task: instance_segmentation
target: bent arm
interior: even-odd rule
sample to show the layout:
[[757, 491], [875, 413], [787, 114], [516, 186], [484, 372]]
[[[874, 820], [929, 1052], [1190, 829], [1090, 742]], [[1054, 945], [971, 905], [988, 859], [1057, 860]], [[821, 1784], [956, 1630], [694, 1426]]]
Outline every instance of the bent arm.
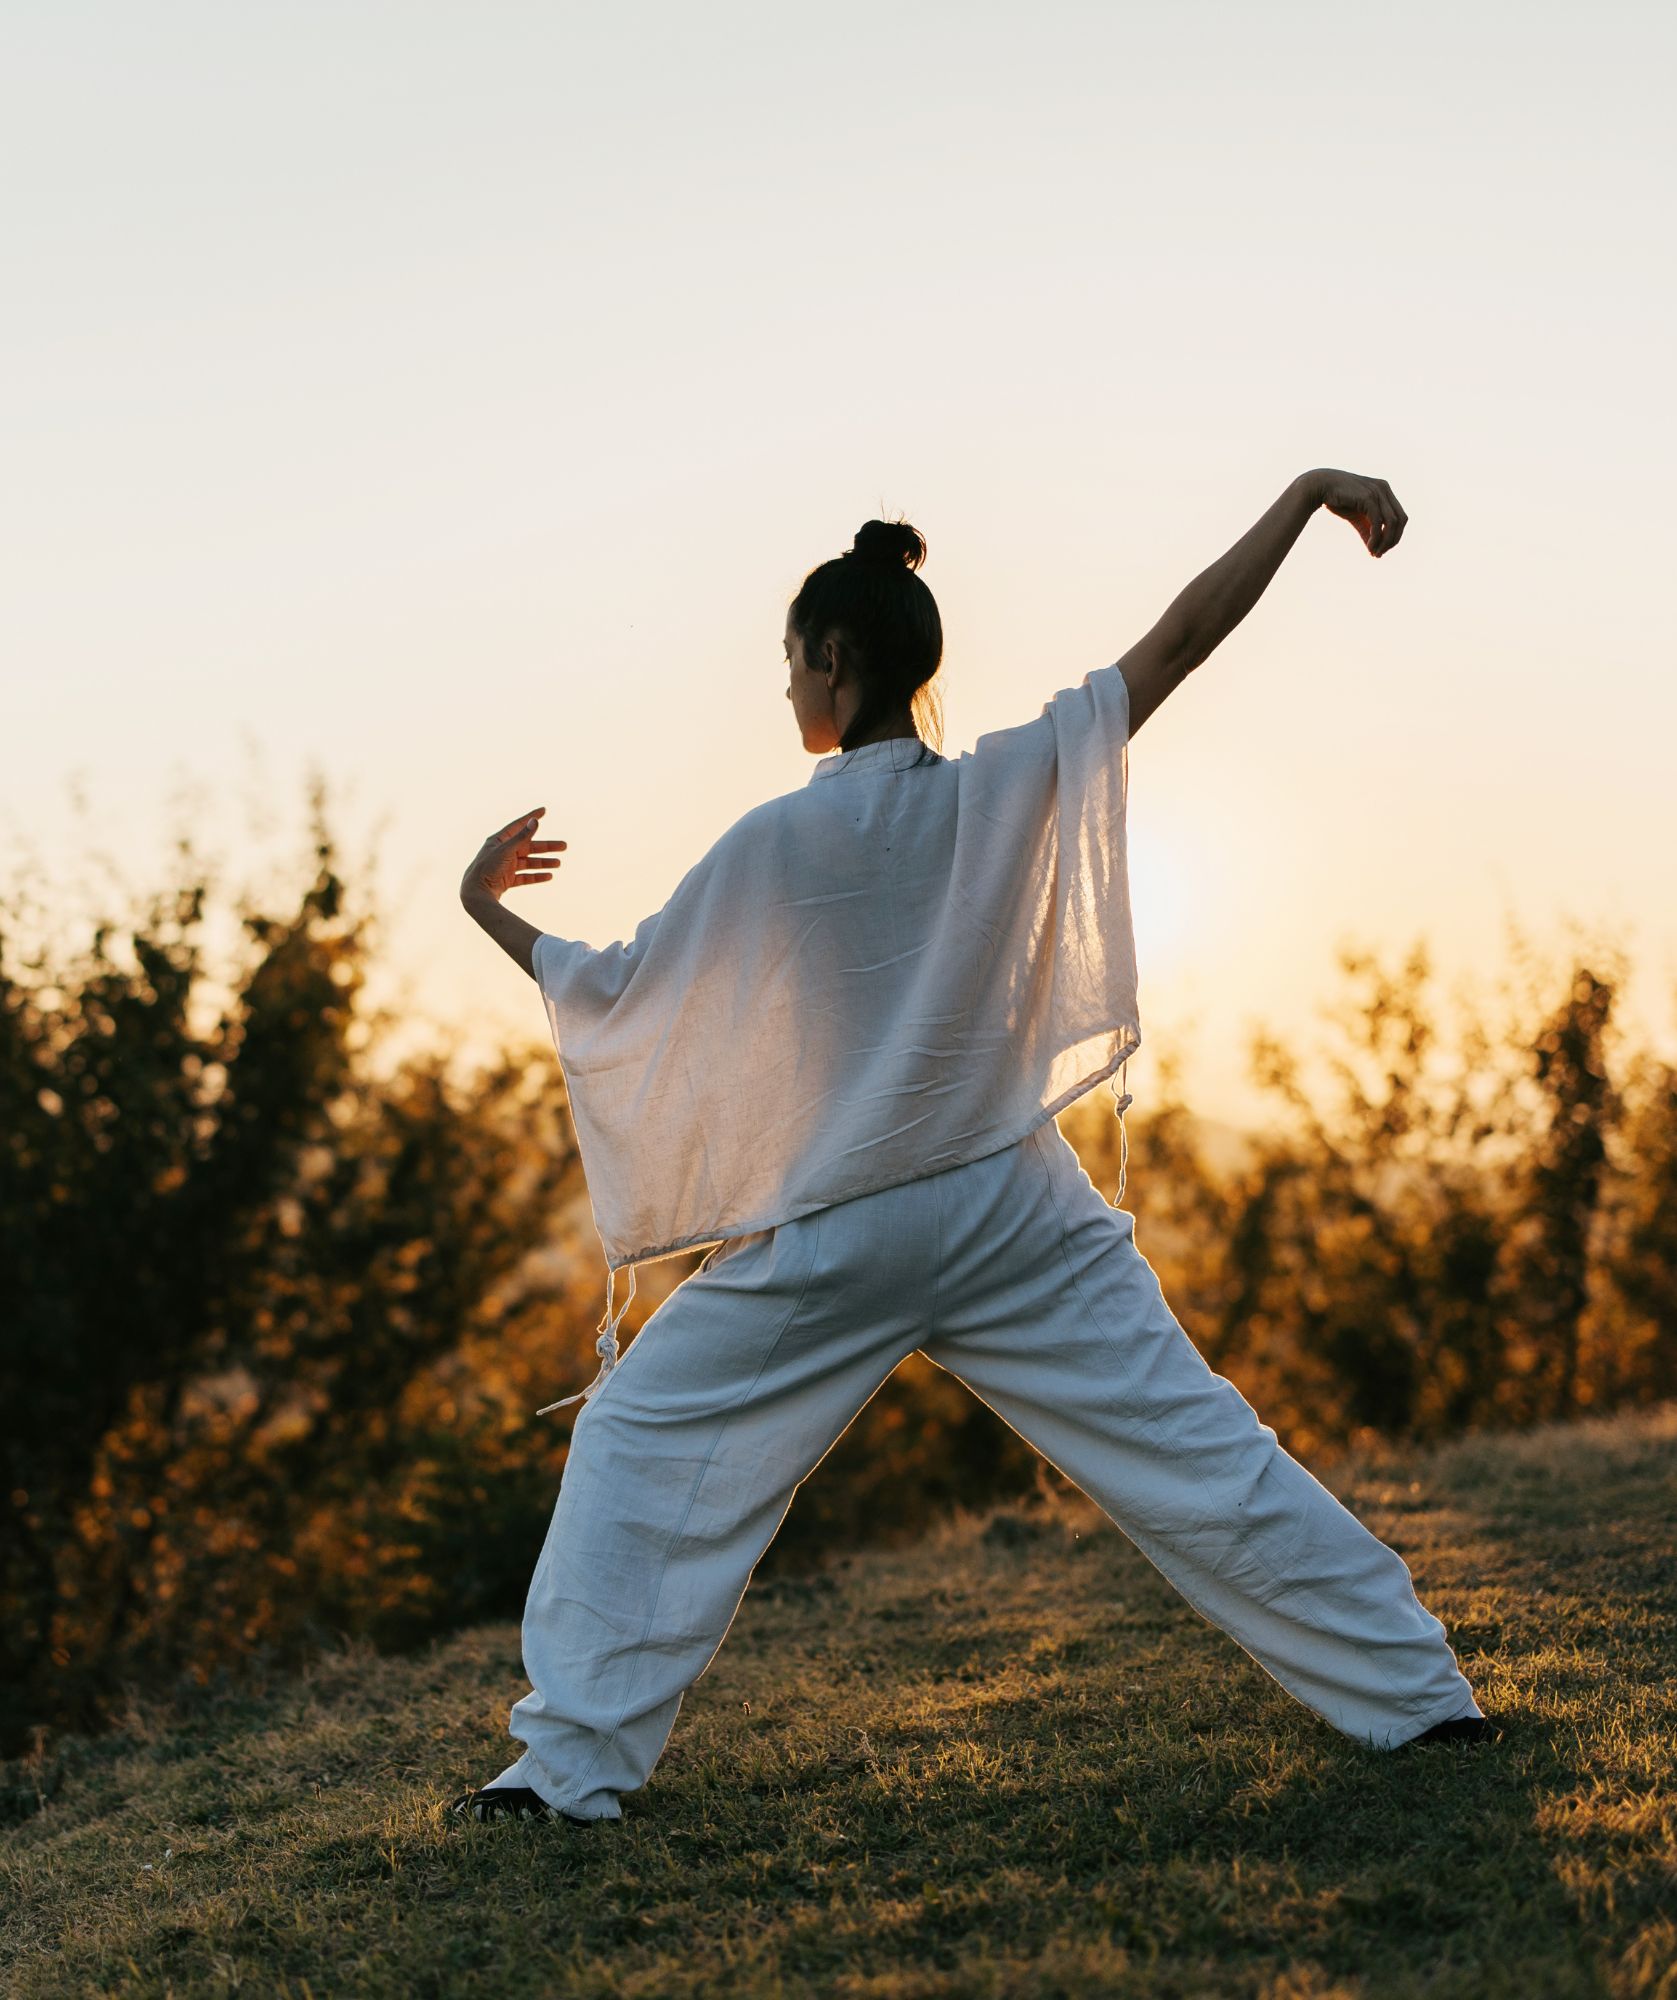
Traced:
[[1293, 479], [1263, 515], [1229, 550], [1178, 594], [1152, 629], [1119, 662], [1130, 695], [1130, 736], [1175, 688], [1210, 655], [1256, 603], [1324, 496], [1319, 472], [1311, 470]]
[[499, 899], [486, 894], [462, 896], [462, 905], [484, 931], [532, 978], [537, 977], [534, 961], [535, 945], [543, 933], [504, 905]]

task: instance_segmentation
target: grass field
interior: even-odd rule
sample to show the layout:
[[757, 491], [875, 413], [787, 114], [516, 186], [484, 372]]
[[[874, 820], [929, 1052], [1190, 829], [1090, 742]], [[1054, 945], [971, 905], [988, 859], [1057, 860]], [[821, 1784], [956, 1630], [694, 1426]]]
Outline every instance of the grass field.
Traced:
[[1513, 1725], [1502, 1746], [1372, 1753], [1329, 1731], [1180, 1601], [1113, 1527], [1074, 1495], [957, 1521], [905, 1553], [860, 1556], [818, 1577], [753, 1588], [716, 1663], [689, 1695], [664, 1760], [617, 1824], [451, 1826], [443, 1804], [511, 1761], [505, 1711], [524, 1688], [515, 1627], [480, 1628], [401, 1661], [343, 1652], [297, 1677], [171, 1709], [135, 1703], [120, 1734], [60, 1745], [7, 1773], [2, 1989], [19, 2000], [80, 1994], [847, 1996], [1259, 1995], [1296, 2000], [1342, 1995], [1677, 1996], [1677, 1554], [1677, 1405], [1653, 1413], [1324, 1469], [1329, 1484], [1405, 1555], [1487, 1709]]

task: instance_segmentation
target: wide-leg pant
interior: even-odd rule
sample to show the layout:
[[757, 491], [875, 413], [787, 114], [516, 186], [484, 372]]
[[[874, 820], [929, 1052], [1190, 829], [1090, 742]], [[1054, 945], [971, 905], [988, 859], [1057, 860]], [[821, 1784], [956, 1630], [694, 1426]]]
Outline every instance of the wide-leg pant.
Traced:
[[1167, 1306], [1152, 1268], [1134, 1245], [1132, 1216], [1107, 1204], [1052, 1121], [999, 1153], [727, 1242], [653, 1313], [577, 1420], [551, 1523], [529, 1591], [521, 1637], [531, 1692], [513, 1707], [510, 1728], [526, 1752], [492, 1783], [525, 1786], [575, 1816], [620, 1818], [619, 1795], [642, 1786], [664, 1750], [685, 1693], [713, 1659], [796, 1490], [904, 1357], [917, 1349], [957, 1376], [1100, 1506], [1200, 1613], [1223, 1629], [1293, 1695], [1346, 1735], [1391, 1749], [1440, 1720], [1480, 1712], [1437, 1619], [1418, 1603], [1407, 1567], [1286, 1452], [1233, 1385], [1210, 1370]]

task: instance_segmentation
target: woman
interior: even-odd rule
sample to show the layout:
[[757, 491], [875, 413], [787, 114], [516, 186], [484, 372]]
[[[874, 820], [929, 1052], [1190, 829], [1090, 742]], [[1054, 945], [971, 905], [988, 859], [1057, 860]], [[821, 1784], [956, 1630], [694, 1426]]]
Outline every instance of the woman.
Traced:
[[[1233, 1386], [1211, 1372], [1167, 1307], [1125, 1212], [1105, 1202], [1052, 1120], [1077, 1095], [1120, 1072], [1140, 1042], [1125, 850], [1128, 743], [1144, 721], [1250, 610], [1317, 506], [1353, 522], [1376, 558], [1398, 543], [1407, 519], [1385, 481], [1322, 468], [1301, 475], [1124, 657], [953, 761], [939, 754], [935, 688], [943, 637], [915, 529], [871, 520], [848, 552], [809, 573], [786, 617], [787, 695], [815, 767], [807, 784], [744, 815], [629, 940], [600, 950], [538, 931], [503, 906], [508, 889], [550, 880], [567, 842], [537, 838], [541, 808], [487, 839], [461, 883], [464, 906], [542, 990], [609, 1270], [598, 1372], [583, 1401], [523, 1622], [529, 1692], [511, 1711], [524, 1754], [489, 1786], [454, 1801], [458, 1817], [615, 1818], [661, 1756], [686, 1691], [712, 1660], [795, 1491], [906, 1354], [918, 1350], [956, 1375], [1102, 1507], [1195, 1607], [1333, 1727], [1381, 1749], [1488, 1730], [1439, 1624], [1416, 1600], [1408, 1569], [1286, 1452]], [[619, 1364], [613, 1281], [639, 1263], [707, 1244], [712, 1252], [650, 1317]]]

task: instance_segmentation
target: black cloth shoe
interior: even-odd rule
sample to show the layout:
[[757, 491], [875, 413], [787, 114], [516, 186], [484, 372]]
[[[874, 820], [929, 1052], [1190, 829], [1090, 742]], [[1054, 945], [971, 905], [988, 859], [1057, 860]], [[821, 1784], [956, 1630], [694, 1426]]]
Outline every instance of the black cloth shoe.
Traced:
[[506, 1787], [471, 1790], [454, 1800], [448, 1809], [451, 1818], [484, 1821], [503, 1818], [530, 1820], [561, 1820], [584, 1827], [593, 1823], [588, 1817], [569, 1814], [553, 1807], [538, 1794], [529, 1788]]
[[1503, 1733], [1499, 1724], [1490, 1718], [1479, 1716], [1457, 1718], [1437, 1723], [1399, 1746], [1403, 1748], [1441, 1742], [1462, 1742], [1485, 1743], [1499, 1741]]

